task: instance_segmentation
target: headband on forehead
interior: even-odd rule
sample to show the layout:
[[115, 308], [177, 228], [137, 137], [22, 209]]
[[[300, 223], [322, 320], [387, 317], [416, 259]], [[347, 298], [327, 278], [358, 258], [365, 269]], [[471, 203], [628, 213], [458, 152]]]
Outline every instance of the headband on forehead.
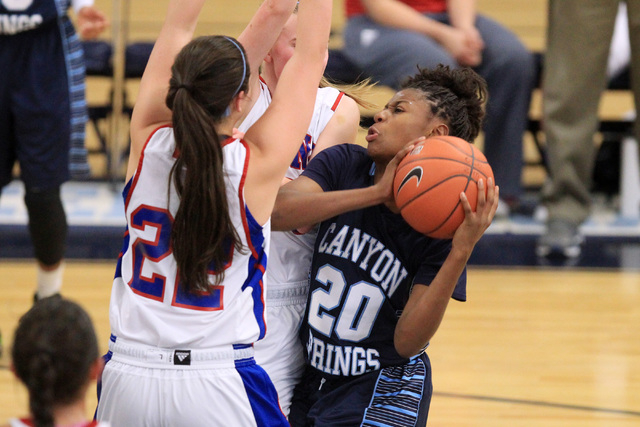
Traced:
[[247, 64], [244, 52], [243, 50], [237, 42], [233, 39], [229, 37], [225, 36], [224, 37], [229, 41], [240, 51], [243, 63], [243, 72], [241, 81], [238, 87], [234, 93], [232, 97], [232, 98], [236, 96], [239, 92], [245, 81], [246, 72]]

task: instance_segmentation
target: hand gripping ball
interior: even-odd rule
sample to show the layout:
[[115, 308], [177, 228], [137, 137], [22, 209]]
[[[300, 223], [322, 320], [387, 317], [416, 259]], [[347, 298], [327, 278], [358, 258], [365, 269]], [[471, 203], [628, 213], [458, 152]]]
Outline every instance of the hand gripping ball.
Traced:
[[482, 152], [473, 145], [460, 138], [449, 136], [435, 136], [427, 139], [411, 151], [399, 164], [395, 175], [393, 188], [395, 200], [403, 218], [416, 230], [430, 237], [442, 239], [450, 239], [464, 219], [465, 215], [460, 199], [460, 193], [464, 191], [474, 211], [477, 203], [477, 184], [479, 179], [483, 179], [486, 185], [488, 177], [493, 178], [493, 172]]

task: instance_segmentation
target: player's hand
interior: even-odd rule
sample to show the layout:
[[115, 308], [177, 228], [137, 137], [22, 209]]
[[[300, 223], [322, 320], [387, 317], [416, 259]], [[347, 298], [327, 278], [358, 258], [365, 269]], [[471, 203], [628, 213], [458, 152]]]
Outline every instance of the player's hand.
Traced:
[[93, 6], [85, 6], [77, 13], [77, 30], [81, 38], [87, 40], [95, 38], [106, 29], [109, 24], [108, 20], [105, 14]]
[[401, 149], [387, 165], [382, 178], [375, 184], [385, 196], [385, 200], [389, 202], [394, 202], [393, 183], [398, 165], [405, 156], [418, 145], [426, 139], [425, 135], [418, 138], [411, 141]]
[[474, 213], [469, 202], [464, 192], [460, 193], [460, 200], [465, 212], [465, 219], [455, 232], [452, 243], [454, 247], [458, 247], [471, 252], [475, 245], [490, 225], [495, 215], [498, 206], [499, 196], [499, 187], [495, 185], [493, 178], [489, 178], [486, 183], [482, 178], [478, 182], [478, 186], [477, 205]]

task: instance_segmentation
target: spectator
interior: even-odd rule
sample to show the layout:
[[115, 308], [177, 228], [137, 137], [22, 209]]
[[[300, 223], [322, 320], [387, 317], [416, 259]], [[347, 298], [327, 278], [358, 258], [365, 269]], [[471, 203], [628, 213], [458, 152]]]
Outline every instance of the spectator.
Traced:
[[527, 124], [531, 93], [535, 83], [534, 57], [509, 30], [487, 17], [476, 13], [474, 1], [420, 0], [345, 0], [347, 20], [344, 32], [344, 55], [375, 80], [396, 89], [404, 78], [414, 74], [417, 66], [431, 68], [441, 63], [453, 67], [470, 66], [488, 82], [489, 96], [484, 132], [484, 152], [495, 173], [496, 183], [500, 185], [503, 202], [498, 210], [500, 215], [519, 210], [522, 197], [523, 137]]
[[[599, 125], [598, 109], [601, 95], [608, 82], [607, 69], [611, 40], [619, 8], [617, 1], [595, 0], [586, 2], [578, 0], [550, 0], [548, 11], [549, 15], [543, 81], [543, 114], [550, 172], [550, 176], [543, 189], [543, 202], [548, 212], [545, 232], [538, 238], [536, 251], [539, 256], [559, 256], [573, 259], [580, 255], [583, 239], [579, 226], [589, 217], [591, 206], [591, 197], [590, 193], [596, 152], [594, 137]], [[627, 12], [629, 19], [629, 33], [631, 41], [632, 82], [635, 104], [640, 103], [640, 52], [633, 51], [640, 46], [640, 28], [634, 25], [640, 18], [640, 3], [627, 1]]]

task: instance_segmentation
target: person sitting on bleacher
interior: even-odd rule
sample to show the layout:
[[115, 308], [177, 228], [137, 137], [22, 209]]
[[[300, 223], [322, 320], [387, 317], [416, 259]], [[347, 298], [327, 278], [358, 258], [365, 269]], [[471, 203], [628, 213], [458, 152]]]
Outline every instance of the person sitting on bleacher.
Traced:
[[453, 67], [470, 66], [487, 81], [490, 95], [487, 107], [487, 118], [484, 128], [484, 152], [495, 173], [496, 183], [500, 185], [502, 200], [500, 211], [504, 215], [518, 207], [523, 191], [521, 180], [523, 164], [523, 135], [527, 125], [531, 93], [535, 82], [535, 69], [533, 56], [512, 32], [491, 19], [476, 13], [473, 2], [456, 2], [444, 0], [345, 0], [347, 22], [344, 31], [344, 55], [375, 81], [397, 89], [405, 77], [415, 74], [417, 67], [432, 68], [441, 63]]

